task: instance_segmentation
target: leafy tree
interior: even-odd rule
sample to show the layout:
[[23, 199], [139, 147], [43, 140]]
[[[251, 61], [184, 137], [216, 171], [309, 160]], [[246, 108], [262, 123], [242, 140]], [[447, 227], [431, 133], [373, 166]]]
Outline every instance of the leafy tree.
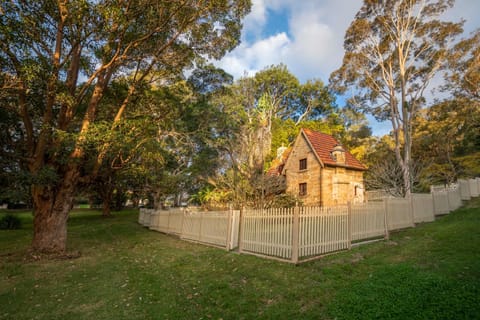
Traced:
[[[8, 113], [4, 109], [0, 108], [0, 145], [2, 146], [0, 149], [0, 203], [5, 203], [11, 206], [23, 203], [30, 207], [32, 202], [29, 187], [31, 180], [28, 174], [28, 169], [24, 163], [20, 160], [25, 156], [21, 146], [12, 140], [11, 135], [18, 136], [22, 135], [21, 120], [17, 115]], [[4, 102], [0, 93], [0, 104]]]
[[317, 79], [313, 80], [309, 80], [305, 83], [301, 85], [296, 77], [289, 72], [285, 65], [281, 64], [277, 66], [271, 66], [257, 73], [253, 78], [254, 86], [253, 100], [249, 107], [254, 109], [252, 113], [260, 121], [261, 133], [256, 135], [260, 137], [263, 154], [262, 159], [271, 152], [272, 136], [272, 127], [274, 119], [279, 119], [283, 120], [292, 119], [297, 127], [302, 121], [313, 120], [318, 120], [322, 119], [331, 113], [334, 108], [334, 99], [322, 81]]
[[364, 113], [359, 112], [354, 106], [347, 104], [341, 109], [341, 113], [338, 114], [342, 120], [344, 127], [342, 134], [339, 138], [343, 146], [345, 146], [356, 158], [362, 162], [365, 162], [369, 153], [373, 152], [377, 139], [372, 136], [372, 131]]
[[413, 150], [416, 157], [425, 159], [427, 164], [422, 173], [424, 183], [437, 184], [446, 184], [454, 182], [457, 178], [475, 176], [480, 174], [479, 158], [480, 158], [480, 107], [480, 95], [478, 83], [480, 79], [480, 30], [476, 30], [469, 38], [460, 41], [450, 49], [448, 59], [448, 66], [445, 70], [445, 84], [440, 89], [449, 95], [445, 100], [437, 102], [427, 110], [422, 112], [416, 122], [417, 129], [414, 136], [415, 145]]
[[[238, 80], [232, 85], [212, 96], [211, 102], [222, 112], [224, 126], [218, 128], [216, 143], [217, 149], [224, 165], [210, 181], [210, 185], [205, 190], [206, 194], [218, 193], [214, 199], [228, 199], [238, 205], [254, 201], [261, 201], [265, 182], [263, 176], [267, 156], [271, 153], [273, 128], [277, 120], [284, 119], [293, 119], [297, 120], [303, 115], [302, 119], [307, 119], [309, 115], [318, 114], [317, 109], [323, 108], [328, 109], [331, 100], [329, 96], [327, 102], [323, 101], [324, 96], [317, 96], [326, 90], [321, 82], [309, 82], [308, 90], [300, 91], [302, 87], [296, 77], [290, 73], [285, 65], [269, 66], [252, 77], [244, 77]], [[225, 192], [228, 189], [234, 193]]]
[[[21, 120], [20, 134], [10, 134], [11, 145], [19, 146], [25, 157], [21, 161], [27, 166], [33, 182], [31, 190], [34, 206], [34, 221], [33, 250], [45, 252], [61, 252], [65, 250], [67, 233], [66, 223], [78, 182], [87, 177], [83, 166], [89, 144], [89, 140], [98, 115], [104, 112], [102, 100], [112, 80], [128, 76], [128, 89], [121, 103], [110, 109], [109, 128], [115, 130], [136, 97], [141, 95], [147, 83], [165, 84], [191, 66], [195, 60], [221, 57], [238, 43], [241, 27], [241, 20], [250, 9], [249, 0], [179, 1], [143, 0], [121, 1], [102, 0], [98, 1], [3, 1], [0, 7], [0, 82], [2, 101], [1, 108]], [[98, 152], [98, 166], [102, 163], [103, 157], [108, 151]]]
[[462, 99], [455, 99], [438, 103], [421, 113], [416, 122], [414, 155], [418, 159], [422, 159], [426, 164], [422, 172], [423, 185], [440, 184], [450, 184], [462, 177], [471, 177], [480, 174], [480, 168], [478, 160], [480, 156], [480, 116], [478, 112], [478, 105], [472, 102], [468, 102]]
[[412, 0], [374, 1], [366, 0], [346, 32], [344, 46], [346, 52], [341, 68], [332, 73], [330, 81], [338, 92], [346, 94], [350, 88], [353, 94], [350, 101], [360, 109], [373, 115], [380, 120], [388, 119], [392, 122], [393, 135], [395, 143], [395, 159], [402, 171], [403, 181], [403, 195], [409, 195], [412, 187], [412, 146], [413, 122], [424, 101], [423, 95], [431, 80], [446, 64], [451, 42], [462, 30], [462, 23], [443, 22], [437, 18], [454, 4], [451, 0]]
[[219, 151], [222, 147], [226, 115], [210, 102], [212, 96], [223, 90], [225, 86], [232, 81], [232, 77], [221, 70], [208, 65], [195, 69], [187, 81], [181, 81], [149, 91], [142, 100], [138, 101], [138, 107], [143, 105], [151, 110], [156, 110], [164, 120], [156, 122], [155, 129], [151, 134], [153, 138], [142, 153], [140, 166], [147, 172], [145, 180], [146, 192], [153, 201], [153, 207], [158, 208], [162, 206], [167, 199], [174, 199], [174, 205], [180, 205], [185, 194], [194, 194], [209, 184], [209, 179], [213, 175], [221, 160], [218, 156]]
[[191, 85], [194, 91], [200, 94], [205, 98], [216, 92], [223, 90], [226, 85], [231, 85], [233, 82], [233, 76], [227, 73], [223, 70], [216, 67], [210, 64], [206, 65], [201, 65], [196, 68], [192, 73], [188, 79], [188, 81]]
[[341, 140], [345, 137], [345, 127], [344, 122], [339, 113], [331, 112], [322, 119], [312, 120], [305, 120], [297, 124], [293, 119], [288, 119], [284, 120], [280, 119], [275, 119], [273, 123], [272, 134], [272, 149], [270, 153], [266, 158], [266, 168], [270, 167], [272, 162], [277, 156], [277, 151], [281, 146], [286, 147], [292, 144], [300, 132], [300, 129], [306, 128], [332, 135]]
[[480, 29], [477, 29], [470, 38], [464, 39], [456, 44], [450, 51], [448, 63], [448, 67], [445, 74], [445, 84], [442, 90], [449, 93], [453, 93], [454, 99], [467, 101], [478, 106], [480, 103], [480, 90], [479, 86], [480, 78]]

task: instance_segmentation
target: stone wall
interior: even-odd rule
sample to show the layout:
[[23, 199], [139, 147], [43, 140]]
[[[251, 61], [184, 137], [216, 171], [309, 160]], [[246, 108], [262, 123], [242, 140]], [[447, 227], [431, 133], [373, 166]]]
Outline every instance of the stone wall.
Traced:
[[[287, 187], [286, 192], [298, 196], [302, 200], [304, 205], [320, 205], [320, 174], [321, 166], [313, 151], [308, 144], [303, 135], [300, 135], [293, 148], [285, 165], [286, 185]], [[304, 196], [299, 196], [299, 184], [307, 182], [307, 194]], [[300, 170], [300, 159], [307, 159], [307, 170]]]
[[363, 171], [353, 170], [341, 167], [332, 167], [326, 166], [322, 172], [322, 189], [324, 190], [322, 206], [331, 206], [345, 204], [349, 201], [353, 203], [363, 203], [364, 196]]

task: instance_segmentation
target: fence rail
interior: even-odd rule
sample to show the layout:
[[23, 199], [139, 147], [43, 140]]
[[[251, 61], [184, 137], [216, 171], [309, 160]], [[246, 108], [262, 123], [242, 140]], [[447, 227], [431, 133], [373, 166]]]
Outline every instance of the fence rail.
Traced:
[[385, 206], [384, 202], [367, 202], [369, 203], [358, 204], [352, 207], [351, 222], [351, 229], [352, 235], [351, 240], [354, 241], [382, 236], [386, 236], [386, 227]]
[[181, 238], [210, 244], [229, 248], [228, 247], [228, 235], [231, 218], [230, 212], [200, 212], [196, 213], [186, 213], [183, 218], [184, 220], [181, 236]]
[[159, 231], [168, 234], [174, 234], [185, 240], [195, 241], [217, 246], [224, 247], [228, 250], [238, 247], [238, 237], [232, 236], [236, 231], [238, 235], [239, 217], [239, 210], [208, 212], [193, 212], [183, 209], [161, 210], [145, 209], [141, 209], [139, 215], [139, 223], [153, 230]]
[[307, 257], [322, 255], [326, 253], [347, 249], [350, 247], [349, 220], [349, 211], [348, 207], [343, 206], [341, 207], [326, 208], [318, 207], [307, 207], [299, 208], [299, 239], [297, 260]]
[[436, 216], [448, 213], [462, 206], [462, 201], [480, 195], [480, 178], [475, 179], [460, 180], [455, 184], [444, 187], [439, 186], [431, 187], [431, 194], [412, 194], [410, 198], [397, 198], [387, 197], [364, 203], [333, 207], [311, 207], [275, 208], [259, 210], [247, 209], [241, 211], [192, 212], [182, 209], [164, 210], [141, 209], [138, 220], [139, 223], [153, 230], [176, 235], [183, 239], [224, 247], [228, 250], [238, 247], [240, 252], [259, 255], [296, 263], [337, 251], [349, 249], [353, 242], [362, 241], [378, 238], [388, 238], [390, 231], [411, 227], [418, 223], [434, 221]]
[[275, 208], [268, 210], [262, 210], [248, 209], [243, 212], [241, 219], [240, 252], [251, 252], [270, 256], [274, 256], [286, 259], [291, 259], [292, 255], [292, 250], [293, 212], [294, 208]]
[[435, 217], [434, 202], [434, 198], [433, 194], [412, 194], [412, 206], [414, 221], [414, 223], [429, 222], [434, 221]]

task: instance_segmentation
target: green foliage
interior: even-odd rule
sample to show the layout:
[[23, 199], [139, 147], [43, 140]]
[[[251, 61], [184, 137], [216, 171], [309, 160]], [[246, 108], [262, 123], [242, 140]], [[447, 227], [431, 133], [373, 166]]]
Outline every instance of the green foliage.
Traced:
[[232, 76], [221, 69], [217, 68], [211, 64], [203, 66], [197, 67], [192, 73], [188, 79], [188, 81], [192, 86], [195, 91], [201, 94], [213, 94], [219, 91], [224, 90], [225, 86], [233, 84], [233, 76]]
[[480, 116], [477, 111], [479, 106], [478, 102], [454, 98], [436, 104], [425, 110], [416, 118], [414, 140], [415, 146], [413, 150], [415, 159], [425, 164], [421, 174], [425, 185], [451, 183], [462, 177], [470, 177], [479, 175], [478, 156], [480, 149]]
[[222, 190], [214, 188], [208, 186], [203, 189], [199, 191], [192, 197], [193, 203], [197, 203], [201, 205], [201, 206], [210, 210], [218, 209], [219, 208], [223, 209], [228, 208], [229, 204], [233, 203], [233, 192], [230, 190]]
[[470, 103], [480, 103], [480, 98], [478, 84], [480, 81], [479, 55], [480, 57], [480, 29], [476, 29], [472, 34], [472, 36], [457, 43], [449, 52], [449, 65], [444, 77], [446, 81], [443, 87], [444, 92], [453, 93], [454, 98], [457, 100], [463, 100], [470, 101]]
[[480, 177], [480, 151], [477, 152], [466, 156], [455, 157], [454, 161], [458, 166], [459, 177], [463, 178], [468, 177]]
[[286, 194], [280, 194], [266, 197], [264, 207], [269, 208], [291, 208], [297, 206], [302, 206], [303, 203], [301, 199], [300, 199], [295, 195], [284, 193]]
[[[43, 208], [49, 218], [35, 220], [36, 224], [49, 223], [59, 225], [67, 222], [65, 208], [69, 206], [77, 185], [82, 181], [82, 189], [97, 181], [118, 188], [118, 177], [113, 171], [126, 170], [128, 163], [140, 162], [143, 147], [157, 142], [162, 147], [161, 151], [176, 155], [175, 144], [183, 139], [179, 135], [191, 135], [193, 130], [185, 133], [188, 126], [180, 119], [185, 110], [182, 106], [191, 104], [193, 98], [190, 88], [182, 79], [185, 71], [210, 59], [219, 59], [239, 43], [242, 20], [252, 7], [249, 0], [178, 1], [136, 0], [126, 2], [82, 0], [69, 2], [33, 1], [2, 1], [0, 6], [0, 126], [2, 189], [4, 171], [11, 182], [16, 176], [27, 172], [36, 208]], [[34, 230], [50, 229], [45, 226], [37, 226]], [[185, 148], [177, 153], [186, 154]], [[36, 247], [49, 245], [45, 242]], [[109, 181], [115, 176], [117, 181]]]
[[291, 118], [286, 120], [278, 119], [274, 119], [272, 126], [272, 141], [271, 150], [266, 158], [265, 169], [268, 169], [271, 165], [272, 161], [277, 157], [277, 152], [278, 148], [291, 146], [300, 132], [301, 128], [305, 128], [321, 132], [332, 135], [339, 139], [345, 135], [345, 128], [342, 120], [337, 113], [331, 113], [322, 119], [314, 120], [305, 120], [298, 124]]
[[362, 111], [370, 114], [382, 121], [389, 120], [392, 124], [392, 131], [395, 143], [395, 160], [403, 173], [403, 188], [408, 193], [412, 191], [413, 172], [411, 168], [412, 164], [413, 129], [416, 116], [425, 104], [423, 94], [433, 78], [443, 68], [448, 66], [449, 61], [447, 52], [451, 49], [451, 43], [462, 33], [463, 22], [454, 23], [438, 20], [437, 17], [453, 6], [454, 1], [446, 0], [398, 1], [365, 1], [346, 32], [344, 46], [346, 52], [341, 67], [330, 76], [330, 82], [333, 89], [340, 94], [348, 94], [349, 104]]
[[3, 215], [0, 219], [0, 230], [11, 230], [20, 229], [21, 227], [21, 219], [15, 215], [11, 214], [5, 214], [7, 215]]

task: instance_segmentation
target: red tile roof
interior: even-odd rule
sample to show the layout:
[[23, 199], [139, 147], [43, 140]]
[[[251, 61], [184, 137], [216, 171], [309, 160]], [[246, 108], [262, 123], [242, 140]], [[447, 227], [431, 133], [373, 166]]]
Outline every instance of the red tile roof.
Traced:
[[[302, 129], [303, 133], [321, 161], [325, 165], [338, 166], [342, 166], [337, 163], [331, 156], [331, 152], [336, 145], [339, 145], [339, 143], [333, 136], [308, 129]], [[346, 162], [344, 166], [350, 168], [360, 170], [366, 170], [366, 167], [355, 158], [349, 151], [345, 150], [345, 158]]]
[[286, 149], [280, 157], [273, 160], [271, 166], [267, 171], [266, 174], [269, 176], [280, 176], [282, 173], [286, 159], [287, 159], [291, 151], [291, 147]]
[[279, 164], [281, 165], [275, 165], [269, 168], [266, 173], [267, 176], [280, 176], [284, 167], [284, 164]]

